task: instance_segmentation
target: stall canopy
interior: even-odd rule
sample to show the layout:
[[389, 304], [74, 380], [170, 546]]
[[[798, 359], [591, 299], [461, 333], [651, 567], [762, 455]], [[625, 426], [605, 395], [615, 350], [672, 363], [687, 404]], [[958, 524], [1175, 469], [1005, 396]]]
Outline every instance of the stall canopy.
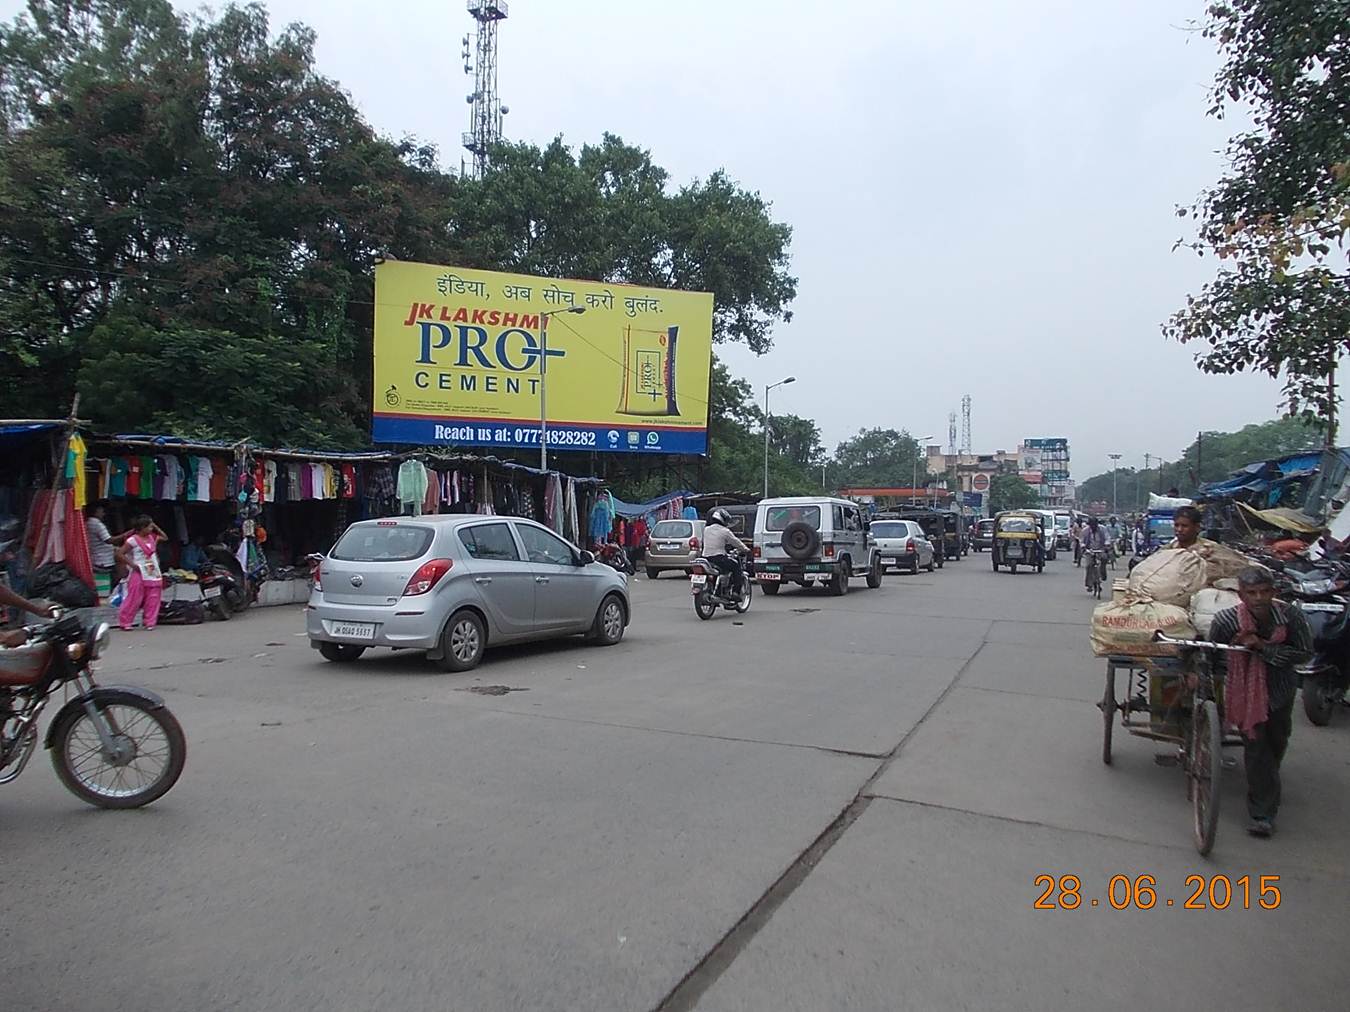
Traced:
[[1208, 483], [1200, 487], [1198, 498], [1204, 502], [1241, 498], [1261, 507], [1275, 506], [1279, 502], [1286, 489], [1293, 483], [1310, 478], [1318, 472], [1323, 454], [1319, 451], [1294, 454], [1270, 460], [1255, 462], [1235, 472], [1223, 481]]
[[626, 503], [616, 498], [614, 502], [615, 512], [618, 517], [629, 519], [644, 517], [655, 512], [661, 508], [668, 505], [677, 499], [685, 500], [698, 493], [687, 490], [678, 490], [663, 495], [643, 503], [636, 504]]

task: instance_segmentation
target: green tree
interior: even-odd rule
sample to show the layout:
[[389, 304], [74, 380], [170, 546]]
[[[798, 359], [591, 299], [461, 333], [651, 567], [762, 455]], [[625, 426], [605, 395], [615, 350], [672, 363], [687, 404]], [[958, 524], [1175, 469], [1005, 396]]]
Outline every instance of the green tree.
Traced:
[[1198, 219], [1197, 253], [1215, 255], [1220, 262], [1216, 276], [1162, 327], [1165, 334], [1182, 342], [1198, 341], [1210, 346], [1196, 358], [1201, 369], [1215, 374], [1257, 370], [1283, 378], [1288, 410], [1326, 418], [1336, 410], [1326, 377], [1338, 358], [1350, 351], [1350, 279], [1345, 241], [1350, 228], [1350, 45], [1347, 41], [1350, 7], [1345, 0], [1216, 0], [1208, 5], [1201, 33], [1216, 42], [1224, 60], [1215, 82], [1209, 114], [1220, 117], [1236, 106], [1250, 112], [1255, 128], [1233, 136], [1227, 150], [1228, 172], [1187, 211]]
[[989, 495], [990, 511], [994, 513], [1004, 510], [1038, 507], [1040, 499], [1037, 491], [1017, 474], [996, 474], [991, 479]]
[[721, 172], [670, 192], [667, 171], [652, 163], [649, 153], [606, 133], [599, 145], [583, 145], [577, 156], [558, 137], [544, 148], [525, 143], [499, 146], [490, 169], [481, 179], [463, 180], [453, 193], [448, 233], [467, 266], [711, 292], [714, 296], [714, 341], [743, 342], [758, 354], [769, 350], [773, 322], [792, 319], [787, 306], [795, 296], [796, 279], [787, 272], [791, 227], [771, 220], [769, 205], [758, 195], [739, 188]]
[[[1320, 448], [1321, 436], [1318, 427], [1300, 417], [1290, 417], [1247, 426], [1235, 432], [1203, 432], [1186, 449], [1179, 460], [1148, 469], [1121, 468], [1116, 473], [1117, 502], [1121, 512], [1146, 508], [1149, 493], [1175, 487], [1187, 497], [1193, 496], [1201, 484], [1222, 480], [1249, 464]], [[1078, 483], [1079, 502], [1112, 502], [1112, 472], [1108, 471]]]
[[927, 480], [926, 461], [920, 457], [920, 449], [916, 440], [906, 432], [880, 428], [860, 429], [857, 435], [839, 444], [835, 452], [831, 480], [841, 487], [908, 487], [914, 478], [915, 464], [920, 482]]
[[[483, 180], [461, 180], [440, 170], [430, 147], [382, 138], [362, 119], [351, 99], [315, 66], [313, 31], [297, 24], [274, 34], [261, 4], [186, 17], [164, 0], [30, 0], [28, 13], [0, 27], [0, 399], [9, 414], [46, 415], [83, 389], [90, 418], [111, 429], [145, 429], [173, 424], [232, 439], [269, 432], [322, 446], [360, 445], [369, 426], [374, 262], [379, 256], [712, 291], [715, 297], [714, 339], [767, 350], [773, 323], [788, 320], [796, 281], [788, 272], [789, 227], [772, 219], [769, 204], [719, 173], [675, 189], [647, 152], [609, 135], [575, 155], [564, 144], [505, 146]], [[714, 416], [713, 455], [736, 464], [725, 477], [745, 476], [755, 418], [752, 399], [738, 395], [727, 419]], [[148, 374], [172, 361], [183, 372], [169, 385]], [[245, 364], [256, 369], [251, 397], [234, 380]], [[186, 354], [189, 339], [209, 341], [210, 361]], [[293, 383], [292, 368], [305, 369], [307, 383]]]

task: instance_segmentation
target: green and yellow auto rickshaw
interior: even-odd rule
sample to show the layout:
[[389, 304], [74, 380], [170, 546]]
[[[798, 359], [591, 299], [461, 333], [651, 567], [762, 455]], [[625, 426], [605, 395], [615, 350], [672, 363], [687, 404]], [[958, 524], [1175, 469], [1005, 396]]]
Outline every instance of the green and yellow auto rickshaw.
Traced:
[[1018, 566], [1034, 567], [1038, 573], [1043, 571], [1045, 559], [1043, 516], [1029, 511], [1005, 511], [996, 515], [991, 553], [994, 572], [998, 571], [1001, 565], [1007, 566], [1010, 572], [1016, 573]]

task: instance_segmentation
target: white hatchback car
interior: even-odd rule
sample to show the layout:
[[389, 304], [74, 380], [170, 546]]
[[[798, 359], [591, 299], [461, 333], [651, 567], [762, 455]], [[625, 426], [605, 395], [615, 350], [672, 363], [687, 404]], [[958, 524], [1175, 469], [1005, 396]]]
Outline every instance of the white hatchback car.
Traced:
[[883, 568], [908, 571], [917, 574], [920, 568], [933, 572], [935, 565], [935, 547], [915, 520], [874, 520], [871, 524], [871, 532], [876, 541], [882, 558]]
[[562, 539], [541, 524], [526, 519], [469, 515], [430, 515], [361, 521], [350, 526], [322, 563], [307, 608], [307, 631], [312, 644], [328, 661], [351, 662], [371, 647], [421, 649], [448, 671], [466, 671], [478, 665], [487, 646], [581, 634], [604, 646], [619, 642], [632, 616], [626, 576]]

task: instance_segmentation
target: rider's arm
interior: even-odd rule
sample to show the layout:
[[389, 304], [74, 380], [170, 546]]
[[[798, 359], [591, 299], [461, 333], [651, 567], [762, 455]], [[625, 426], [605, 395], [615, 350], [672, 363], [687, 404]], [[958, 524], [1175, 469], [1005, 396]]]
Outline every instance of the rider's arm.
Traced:
[[41, 617], [48, 617], [52, 611], [51, 606], [44, 608], [22, 597], [3, 584], [0, 584], [0, 607], [12, 607], [20, 609]]
[[747, 554], [752, 550], [745, 544], [733, 533], [729, 531], [726, 536], [729, 544], [738, 550]]

